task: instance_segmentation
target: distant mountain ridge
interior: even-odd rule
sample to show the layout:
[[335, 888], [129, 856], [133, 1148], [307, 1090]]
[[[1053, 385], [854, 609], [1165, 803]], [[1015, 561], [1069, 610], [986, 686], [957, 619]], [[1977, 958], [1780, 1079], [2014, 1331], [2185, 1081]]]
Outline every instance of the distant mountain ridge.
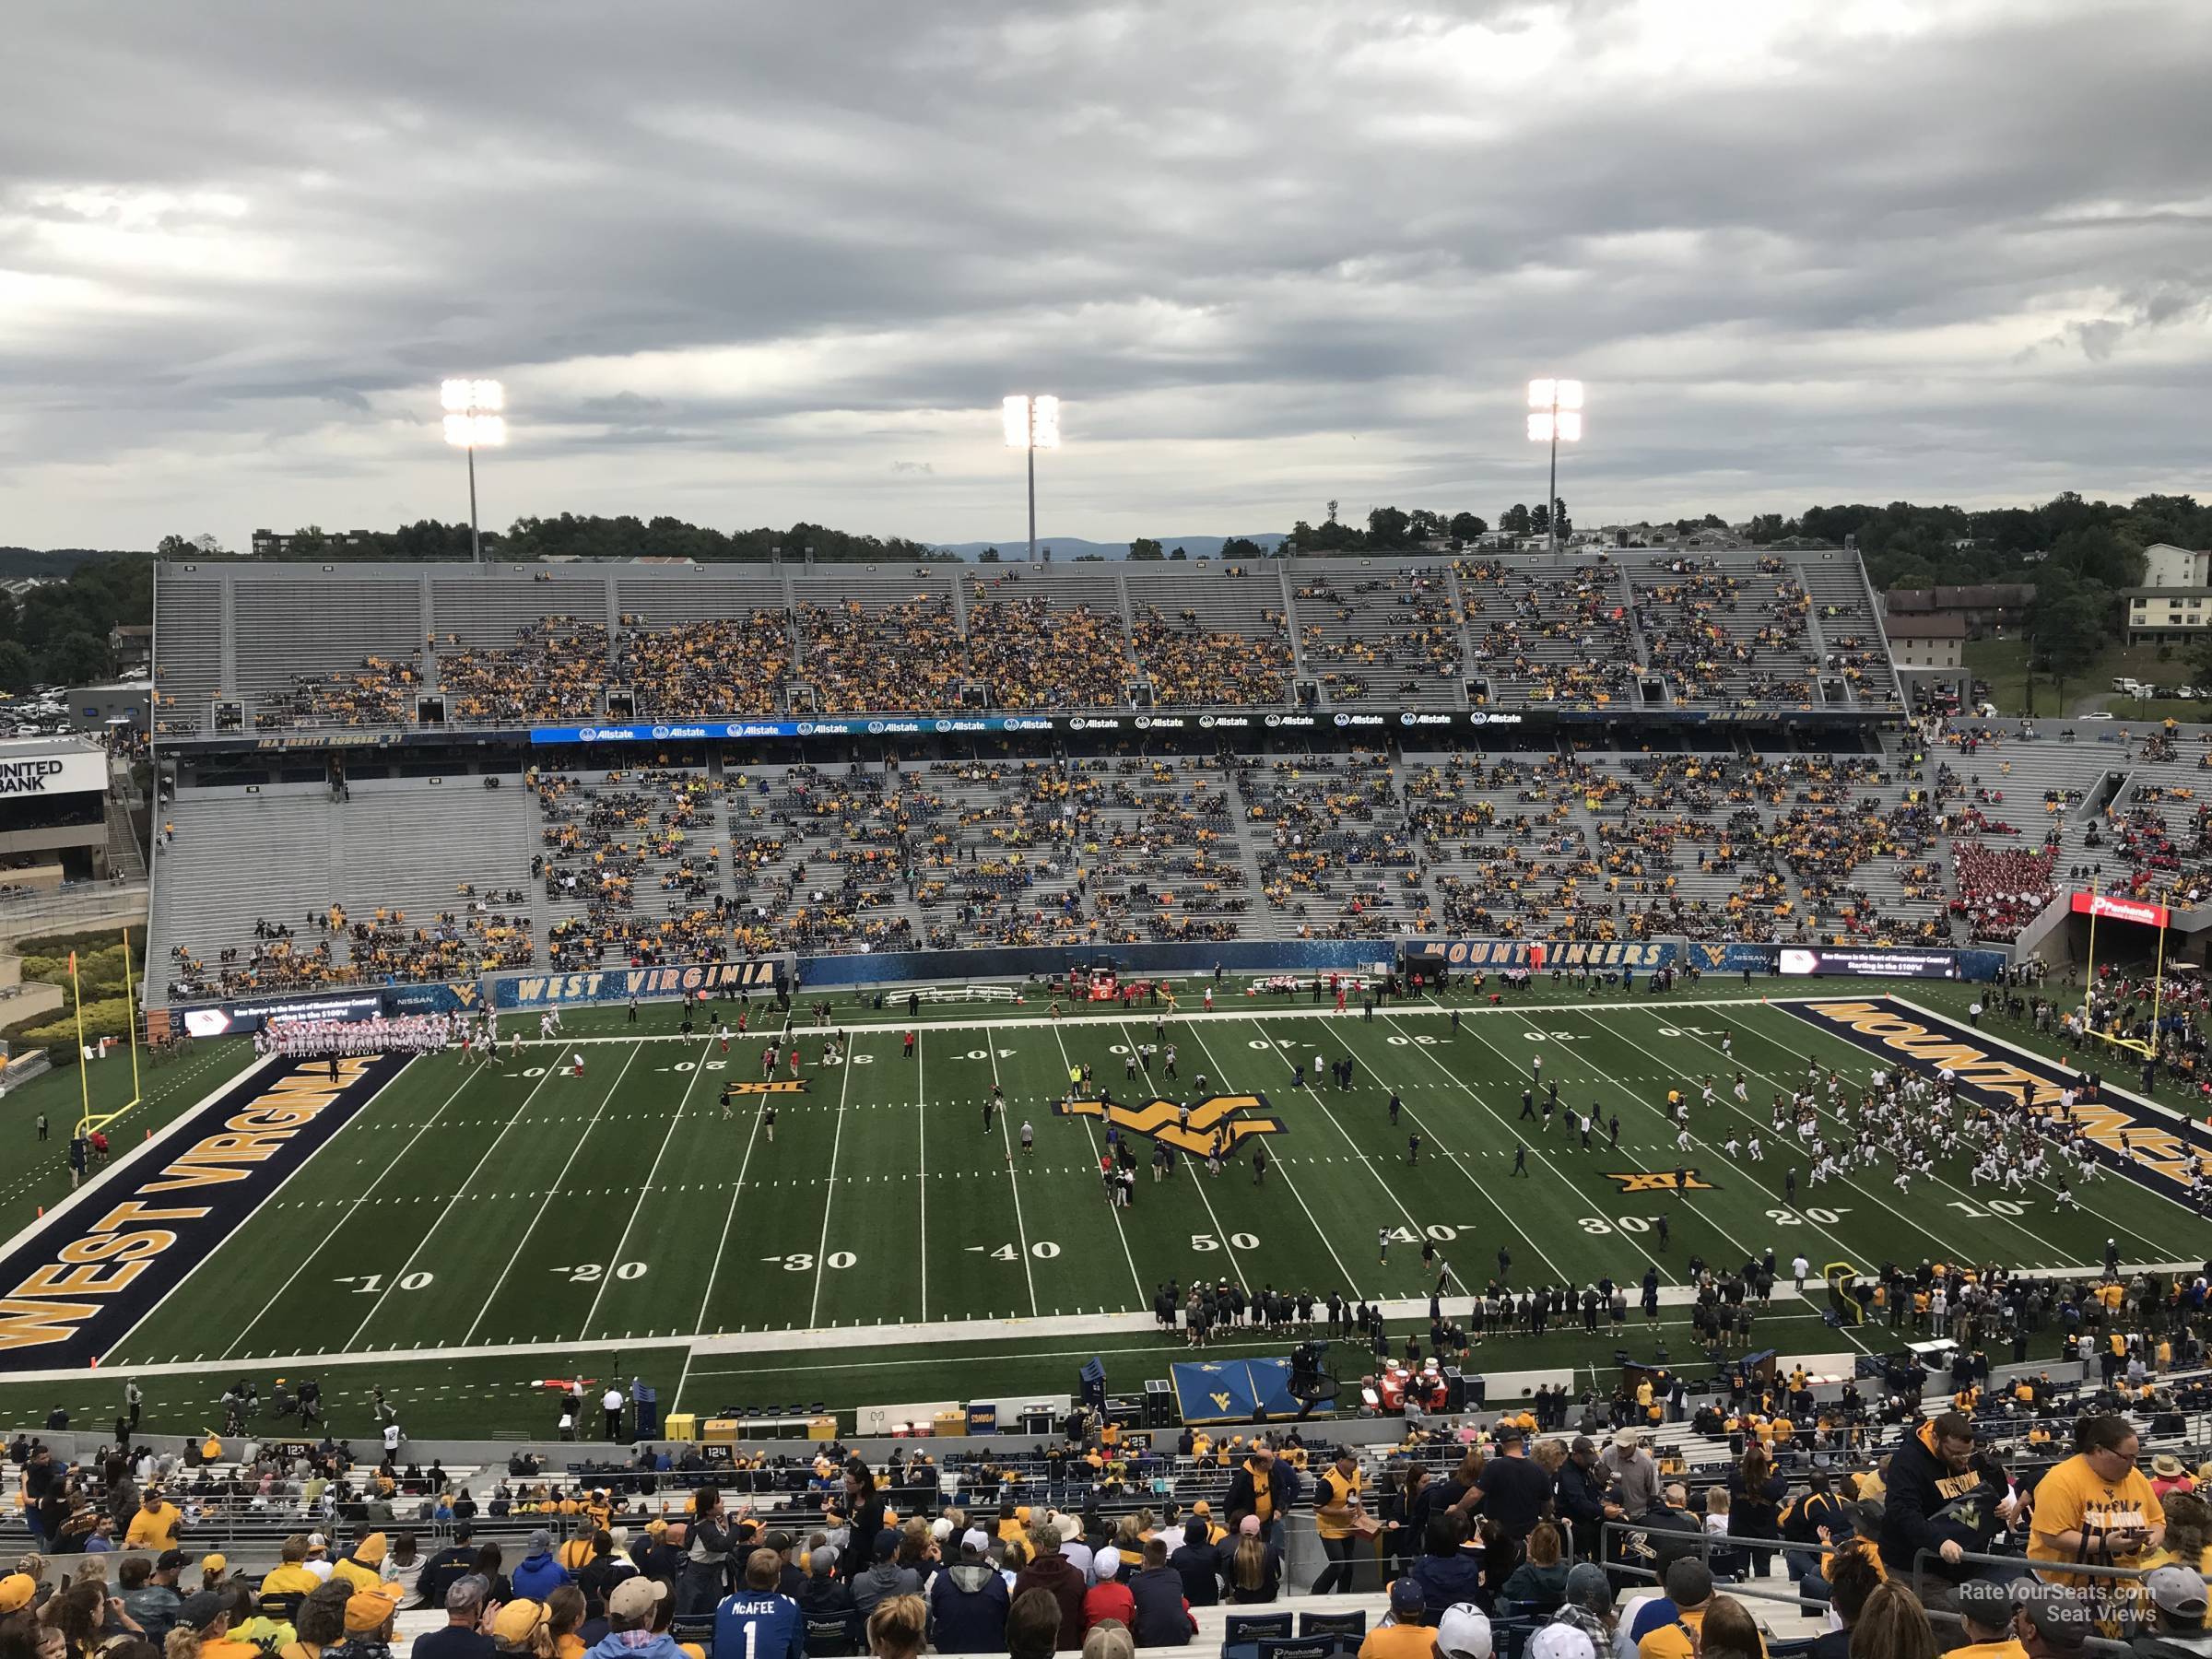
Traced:
[[[1054, 563], [1071, 561], [1085, 556], [1096, 556], [1112, 560], [1126, 559], [1130, 542], [1095, 542], [1078, 538], [1040, 536], [1040, 552], [1049, 545]], [[974, 541], [953, 544], [932, 544], [932, 550], [973, 562], [986, 547], [997, 547], [1005, 562], [1025, 562], [1027, 556], [1027, 535], [1006, 541]], [[1235, 537], [1220, 535], [1161, 535], [1156, 538], [1169, 554], [1180, 546], [1191, 559], [1218, 556], [1224, 543]], [[1243, 537], [1270, 551], [1286, 539], [1285, 533], [1247, 533]]]

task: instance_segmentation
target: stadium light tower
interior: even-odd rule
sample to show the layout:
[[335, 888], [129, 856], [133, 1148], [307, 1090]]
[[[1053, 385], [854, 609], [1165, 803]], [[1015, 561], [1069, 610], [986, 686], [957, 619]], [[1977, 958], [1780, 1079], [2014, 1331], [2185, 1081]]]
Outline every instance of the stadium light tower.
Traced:
[[1037, 557], [1035, 469], [1035, 453], [1040, 449], [1055, 450], [1061, 446], [1058, 397], [1048, 394], [1011, 394], [1001, 403], [1006, 446], [1026, 450], [1028, 457], [1029, 561], [1035, 564]]
[[1557, 467], [1559, 442], [1580, 441], [1583, 435], [1583, 384], [1579, 380], [1542, 378], [1528, 382], [1527, 434], [1530, 441], [1548, 443], [1550, 454], [1549, 489], [1546, 504], [1551, 552], [1555, 557], [1559, 551]]
[[467, 451], [472, 550], [472, 559], [482, 561], [474, 455], [478, 447], [502, 447], [506, 439], [503, 384], [490, 379], [448, 379], [441, 383], [441, 403], [444, 410], [443, 428], [446, 442]]

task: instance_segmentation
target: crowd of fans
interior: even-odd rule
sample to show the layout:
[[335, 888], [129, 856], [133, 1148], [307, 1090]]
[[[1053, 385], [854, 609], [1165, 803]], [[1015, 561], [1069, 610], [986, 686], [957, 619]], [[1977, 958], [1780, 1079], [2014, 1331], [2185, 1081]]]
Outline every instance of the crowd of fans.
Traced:
[[[620, 682], [632, 689], [636, 714], [646, 719], [771, 715], [780, 712], [782, 688], [791, 677], [793, 656], [791, 618], [780, 610], [756, 609], [744, 618], [700, 620], [654, 629], [631, 614], [622, 617], [618, 662]], [[587, 717], [596, 712], [588, 704], [569, 712]]]
[[464, 646], [453, 634], [437, 644], [439, 684], [446, 698], [445, 713], [449, 721], [496, 724], [525, 724], [595, 715], [610, 667], [608, 630], [605, 623], [549, 616], [518, 628], [512, 646], [488, 647]]

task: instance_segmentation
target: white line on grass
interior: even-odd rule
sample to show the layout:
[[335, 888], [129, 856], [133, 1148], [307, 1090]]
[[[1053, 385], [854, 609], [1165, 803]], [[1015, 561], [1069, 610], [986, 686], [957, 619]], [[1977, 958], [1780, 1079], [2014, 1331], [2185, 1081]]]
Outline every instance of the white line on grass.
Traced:
[[[1377, 1162], [1365, 1154], [1335, 1114], [1318, 1089], [1316, 1078], [1303, 1088], [1313, 1100], [1353, 1152], [1356, 1160], [1382, 1187], [1418, 1239], [1425, 1236], [1422, 1224], [1417, 1220], [1399, 1197], [1396, 1189], [1383, 1174]], [[1557, 1275], [1560, 1269], [1524, 1231], [1524, 1235]], [[1263, 1023], [1255, 1018], [1253, 1023], [1265, 1038]]]
[[827, 1240], [834, 1202], [837, 1162], [841, 1147], [841, 1135], [853, 1071], [852, 1055], [848, 1054], [844, 1065], [833, 1138], [832, 1155], [826, 1187], [821, 1232], [816, 1254], [816, 1274], [808, 1322], [810, 1326], [818, 1324], [818, 1306], [827, 1260]]
[[[1475, 1088], [1439, 1059], [1430, 1048], [1418, 1043], [1409, 1045], [1429, 1059], [1457, 1087], [1500, 1124], [1517, 1144], [1526, 1144], [1516, 1129], [1503, 1118], [1502, 1113], [1484, 1101]], [[1519, 1225], [1503, 1205], [1493, 1198], [1493, 1202], [1509, 1222], [1537, 1253], [1571, 1289], [1572, 1278], [1563, 1275], [1559, 1267], [1535, 1241], [1526, 1230]], [[1571, 1194], [1579, 1200], [1587, 1201], [1585, 1196], [1546, 1150], [1538, 1151], [1539, 1161], [1568, 1186]], [[1677, 1276], [1631, 1235], [1624, 1231], [1620, 1235], [1627, 1238], [1671, 1282], [1678, 1282]], [[1505, 1061], [1512, 1076], [1519, 1077], [1517, 1063], [1512, 1055], [1482, 1038], [1477, 1031], [1463, 1027], [1469, 1034]], [[1472, 1184], [1487, 1197], [1491, 1196], [1464, 1162], [1454, 1159]]]
[[[1232, 1269], [1240, 1285], [1250, 1294], [1249, 1283], [1242, 1273], [1238, 1251], [1232, 1241], [1235, 1235], [1222, 1227], [1206, 1192], [1206, 1181], [1199, 1179], [1201, 1160], [1186, 1154], [1182, 1160], [1189, 1170], [1194, 1186], [1225, 1251], [1230, 1254]], [[1138, 1053], [1139, 1047], [1124, 1021], [1119, 1028], [1133, 1054]], [[1148, 1064], [1139, 1064], [1147, 1087], [1153, 1087]]]
[[678, 1110], [672, 1117], [652, 1167], [612, 1254], [605, 1265], [578, 1340], [583, 1340], [595, 1324], [601, 1300], [624, 1257], [627, 1241], [650, 1197], [656, 1174], [688, 1105], [689, 1095], [705, 1071], [705, 1063], [715, 1040], [710, 1037], [693, 1065], [692, 1077], [679, 1099]]
[[[458, 1086], [414, 1132], [377, 1175], [352, 1198], [342, 1201], [341, 1213], [326, 1233], [312, 1248], [301, 1253], [292, 1272], [255, 1315], [240, 1329], [239, 1338], [223, 1356], [227, 1360], [236, 1353], [237, 1345], [290, 1289], [300, 1275], [353, 1216], [359, 1205], [367, 1199], [451, 1104], [484, 1069], [481, 1065], [471, 1065]], [[387, 1088], [394, 1087], [400, 1079], [396, 1075]]]
[[[721, 1264], [724, 1256], [739, 1198], [743, 1191], [752, 1155], [759, 1137], [760, 1113], [756, 1112], [736, 1182], [733, 1187], [729, 1205], [698, 1314], [693, 1323], [695, 1331], [704, 1332], [706, 1316]], [[851, 1056], [848, 1053], [847, 1065], [851, 1065]]]
[[[1010, 1104], [1004, 1100], [1002, 1088], [1000, 1116], [1003, 1140], [1006, 1149], [1006, 1172], [1012, 1193], [1020, 1250], [1033, 1317], [1039, 1313], [1030, 1254], [1026, 1234], [1011, 1138]], [[994, 1046], [986, 1040], [985, 1051], [990, 1063], [994, 1086], [1001, 1086]], [[917, 1045], [920, 1040], [917, 1030]]]
[[[1148, 1300], [1130, 1251], [1121, 1208], [1118, 1203], [1110, 1202], [1108, 1206], [1113, 1217], [1117, 1231], [1132, 1277], [1133, 1286], [1139, 1306], [1146, 1305]], [[1072, 1071], [1073, 1064], [1055, 1024], [1053, 1029], [1055, 1041], [1060, 1050], [1063, 1066]], [[1083, 1120], [1087, 1140], [1090, 1144], [1093, 1159], [1093, 1169], [1097, 1168], [1098, 1144], [1090, 1127], [1090, 1120], [1087, 1117]]]
[[485, 1315], [496, 1301], [505, 1280], [565, 1182], [568, 1173], [642, 1047], [634, 1045], [582, 1134], [578, 1135], [555, 1182], [547, 1188], [535, 1215], [526, 1228], [490, 1291], [484, 1298], [478, 1312], [464, 1337], [464, 1345], [473, 1338]]
[[[1935, 1243], [1953, 1260], [1969, 1260], [1974, 1253], [1960, 1253], [1956, 1245], [1898, 1209], [1896, 1213], [1917, 1231]], [[1777, 1037], [1764, 1030], [1755, 1023], [1745, 1027], [1748, 1034], [1794, 1056], [1794, 1051]], [[1896, 1207], [1846, 1175], [1841, 1179], [1843, 1184], [1877, 1204], [1892, 1209]], [[1747, 1066], [1747, 1073], [1771, 1084], [1780, 1084], [1785, 1093], [1794, 1093], [1784, 1079], [1755, 1066]], [[1996, 1217], [2015, 1228], [2032, 1241], [2039, 1253], [2051, 1248], [2049, 1241], [2039, 1238], [2030, 1230], [2007, 1218]], [[1728, 1061], [1733, 1059], [1709, 1041], [1686, 1029], [1682, 1034], [1689, 1041]], [[1831, 1119], [1841, 1127], [1847, 1129], [1841, 1115], [1821, 1106], [1818, 1092], [1815, 1090], [1813, 1101], [1817, 1118]], [[1939, 1176], [1930, 1175], [1932, 1184], [1965, 1196], [1958, 1188]], [[1869, 1060], [1873, 1058], [1852, 1045], [1845, 1045], [1854, 1057]], [[1757, 1117], [1737, 1105], [1734, 1110], [1757, 1123]], [[1624, 1041], [1649, 1053], [1624, 1032], [1619, 1033]], [[1808, 1027], [1808, 1031], [1818, 1032], [1819, 1028]], [[1840, 1072], [1843, 1067], [1837, 1065], [1829, 1068]]]
[[928, 1319], [927, 1244], [926, 1093], [924, 1085], [925, 1042], [921, 1032], [917, 1030], [916, 1069], [918, 1173], [920, 1191], [920, 1321], [925, 1324]]
[[508, 1122], [502, 1126], [471, 1171], [422, 1235], [392, 1281], [380, 1292], [360, 1324], [344, 1345], [348, 1349], [358, 1349], [362, 1335], [375, 1319], [393, 1288], [412, 1271], [415, 1263], [444, 1220], [465, 1194], [510, 1131], [522, 1122], [538, 1091], [561, 1071], [559, 1065], [548, 1065]]
[[[1368, 1300], [1359, 1288], [1356, 1277], [1351, 1274], [1297, 1186], [1286, 1171], [1278, 1171], [1282, 1180], [1307, 1217], [1319, 1240], [1342, 1276], [1346, 1293], [1358, 1300]], [[1210, 1063], [1220, 1072], [1220, 1086], [1226, 1089], [1231, 1086], [1202, 1033], [1193, 1030]]]

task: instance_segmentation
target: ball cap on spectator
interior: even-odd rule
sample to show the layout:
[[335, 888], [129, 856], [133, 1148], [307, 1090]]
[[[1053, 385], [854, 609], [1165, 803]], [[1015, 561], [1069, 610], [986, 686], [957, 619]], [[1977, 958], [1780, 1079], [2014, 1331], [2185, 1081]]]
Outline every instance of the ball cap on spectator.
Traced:
[[1210, 1516], [1212, 1512], [1209, 1500], [1201, 1499], [1195, 1501], [1192, 1507], [1193, 1513], [1202, 1516]]
[[156, 1571], [181, 1571], [188, 1559], [181, 1549], [171, 1548], [162, 1552], [156, 1561]]
[[177, 1621], [179, 1625], [195, 1630], [203, 1630], [226, 1612], [229, 1605], [229, 1597], [216, 1591], [200, 1591], [185, 1598], [178, 1609]]
[[2093, 1611], [2089, 1599], [2080, 1592], [2059, 1585], [2031, 1584], [2019, 1593], [2017, 1605], [2020, 1613], [2050, 1646], [2065, 1649], [2083, 1648], [2092, 1630]]
[[1524, 1649], [1524, 1659], [1596, 1659], [1594, 1644], [1584, 1630], [1571, 1624], [1550, 1623], [1536, 1630], [1528, 1640]]
[[1246, 1513], [1239, 1522], [1239, 1531], [1241, 1535], [1251, 1536], [1258, 1536], [1262, 1529], [1259, 1516], [1255, 1513]]
[[[627, 1618], [638, 1618], [647, 1615], [668, 1595], [668, 1585], [659, 1581], [637, 1575], [622, 1581], [609, 1592], [606, 1606], [611, 1615]], [[817, 1550], [818, 1557], [825, 1552]], [[817, 1567], [818, 1571], [829, 1571]]]
[[1617, 1448], [1625, 1451], [1634, 1450], [1638, 1443], [1638, 1434], [1631, 1429], [1624, 1428], [1617, 1431], [1614, 1437], [1614, 1443]]
[[227, 1558], [219, 1553], [211, 1553], [203, 1558], [201, 1565], [204, 1571], [212, 1571], [218, 1574], [227, 1570], [228, 1564]]
[[1119, 1548], [1110, 1546], [1101, 1548], [1095, 1553], [1093, 1565], [1098, 1582], [1105, 1583], [1118, 1577], [1122, 1563], [1122, 1557]]
[[[545, 1618], [544, 1608], [538, 1602], [525, 1598], [517, 1598], [502, 1605], [493, 1621], [492, 1634], [498, 1641], [516, 1645], [526, 1642]], [[347, 1603], [347, 1625], [352, 1628], [353, 1601]], [[638, 1581], [625, 1581], [624, 1587]]]
[[971, 1526], [962, 1533], [959, 1542], [962, 1549], [972, 1549], [980, 1556], [988, 1554], [990, 1547], [990, 1537], [981, 1527]]
[[2008, 1623], [2015, 1602], [2014, 1589], [2011, 1583], [1989, 1579], [1975, 1579], [1959, 1583], [1956, 1592], [1959, 1607], [1962, 1615], [1983, 1628], [1996, 1629]]
[[378, 1630], [392, 1618], [406, 1589], [404, 1585], [394, 1583], [355, 1592], [346, 1602], [345, 1624], [347, 1633], [364, 1633]]
[[1565, 1598], [1568, 1603], [1601, 1613], [1610, 1608], [1614, 1600], [1613, 1587], [1604, 1569], [1594, 1562], [1583, 1561], [1571, 1569], [1566, 1581]]
[[1492, 1629], [1488, 1618], [1475, 1604], [1461, 1602], [1449, 1607], [1438, 1622], [1435, 1648], [1441, 1659], [1490, 1659], [1493, 1653]]
[[1426, 1606], [1426, 1590], [1419, 1581], [1406, 1574], [1394, 1581], [1389, 1593], [1393, 1612], [1414, 1614], [1424, 1612]]
[[1710, 1599], [1712, 1594], [1713, 1583], [1712, 1572], [1705, 1563], [1690, 1558], [1683, 1558], [1669, 1564], [1664, 1581], [1665, 1594], [1681, 1607], [1692, 1607], [1701, 1605]]
[[877, 1535], [873, 1548], [876, 1559], [888, 1559], [896, 1554], [900, 1541], [900, 1535], [886, 1527]]
[[36, 1582], [29, 1573], [17, 1572], [0, 1578], [0, 1614], [10, 1614], [28, 1606], [35, 1596]]
[[2171, 1564], [2153, 1570], [2146, 1578], [2146, 1589], [2153, 1603], [2162, 1611], [2180, 1616], [2202, 1618], [2207, 1606], [2206, 1583], [2199, 1572], [2180, 1564]]

